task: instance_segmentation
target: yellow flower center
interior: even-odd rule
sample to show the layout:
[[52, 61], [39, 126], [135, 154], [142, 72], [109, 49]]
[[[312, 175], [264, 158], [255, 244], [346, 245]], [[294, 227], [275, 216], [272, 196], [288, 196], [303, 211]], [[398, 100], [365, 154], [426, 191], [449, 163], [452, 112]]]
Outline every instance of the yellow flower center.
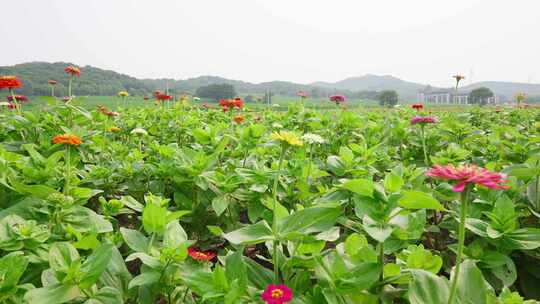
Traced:
[[282, 298], [284, 293], [283, 292], [281, 289], [274, 289], [273, 291], [272, 289], [271, 297], [274, 299], [278, 299]]

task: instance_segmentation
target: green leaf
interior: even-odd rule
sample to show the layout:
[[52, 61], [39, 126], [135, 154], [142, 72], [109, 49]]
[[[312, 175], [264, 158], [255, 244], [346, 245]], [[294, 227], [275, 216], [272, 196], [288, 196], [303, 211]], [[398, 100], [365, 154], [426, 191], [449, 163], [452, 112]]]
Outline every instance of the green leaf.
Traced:
[[508, 249], [532, 250], [540, 247], [540, 229], [536, 228], [523, 228], [514, 231], [505, 235], [502, 241], [503, 246]]
[[402, 197], [398, 201], [399, 206], [410, 209], [428, 209], [440, 211], [444, 209], [440, 202], [427, 193], [419, 191], [404, 191]]
[[376, 222], [367, 215], [363, 217], [363, 227], [365, 232], [374, 239], [381, 243], [385, 241], [392, 233], [395, 228], [387, 224], [379, 223]]
[[243, 256], [244, 263], [245, 261], [248, 277], [250, 284], [261, 290], [266, 288], [268, 284], [272, 283], [273, 279], [273, 272], [251, 259]]
[[58, 304], [65, 303], [74, 299], [82, 295], [79, 289], [76, 285], [66, 285], [56, 284], [50, 286], [34, 289], [29, 290], [24, 297], [25, 301], [29, 304], [49, 304], [53, 303]]
[[386, 174], [384, 181], [384, 187], [387, 192], [397, 192], [401, 189], [404, 184], [404, 182], [402, 178], [398, 175], [392, 172]]
[[80, 259], [79, 253], [74, 246], [67, 242], [57, 242], [52, 245], [49, 251], [49, 261], [50, 267], [56, 271], [63, 272], [67, 272], [71, 264]]
[[280, 235], [287, 237], [287, 234], [293, 235], [314, 233], [324, 231], [333, 227], [337, 219], [341, 214], [341, 209], [336, 208], [313, 207], [315, 208], [307, 208], [298, 211], [289, 216], [283, 218], [278, 221], [277, 228]]
[[153, 284], [158, 282], [159, 278], [161, 277], [161, 273], [157, 271], [151, 271], [145, 272], [135, 277], [129, 282], [128, 289], [130, 289], [134, 287]]
[[412, 279], [409, 286], [409, 292], [408, 292], [410, 304], [418, 304], [439, 303], [443, 304], [447, 303], [450, 294], [448, 281], [443, 277], [439, 277], [430, 272], [422, 270], [411, 270]]
[[144, 229], [148, 233], [155, 233], [161, 235], [163, 232], [167, 223], [167, 218], [168, 212], [165, 207], [161, 207], [155, 204], [151, 203], [146, 205], [143, 211], [142, 221]]
[[142, 252], [136, 252], [126, 257], [126, 262], [128, 262], [136, 259], [140, 259], [143, 263], [144, 264], [152, 268], [157, 268], [161, 267], [161, 264], [159, 260], [155, 257], [154, 257]]
[[407, 249], [406, 260], [406, 264], [407, 268], [412, 269], [421, 269], [426, 270], [435, 274], [441, 269], [443, 262], [442, 258], [440, 256], [434, 255], [428, 250], [424, 249], [423, 245], [410, 245]]
[[30, 195], [43, 199], [47, 199], [50, 195], [54, 193], [58, 193], [55, 189], [48, 187], [44, 185], [26, 185], [13, 181], [11, 186], [15, 189], [14, 190], [22, 194]]
[[246, 290], [247, 286], [247, 270], [241, 251], [236, 252], [227, 256], [225, 262], [225, 271], [227, 279], [231, 282], [236, 280], [239, 288], [242, 290]]
[[168, 223], [165, 230], [164, 238], [163, 243], [165, 247], [171, 248], [175, 248], [180, 246], [180, 245], [188, 240], [188, 236], [177, 220], [175, 220]]
[[258, 223], [244, 227], [234, 231], [228, 233], [222, 236], [230, 242], [237, 245], [241, 244], [246, 245], [256, 244], [260, 243], [274, 239], [272, 231], [268, 224], [264, 221], [257, 222]]
[[108, 286], [101, 289], [94, 295], [92, 299], [88, 300], [85, 304], [121, 304], [125, 303], [123, 301], [122, 294], [118, 289], [111, 287]]
[[222, 195], [224, 196], [219, 196], [215, 197], [212, 201], [212, 207], [218, 216], [219, 216], [226, 210], [230, 203], [230, 198], [226, 195]]
[[338, 283], [339, 288], [346, 290], [352, 290], [356, 291], [365, 290], [369, 288], [375, 284], [379, 279], [379, 275], [381, 271], [382, 266], [378, 263], [362, 263], [339, 278]]
[[113, 244], [105, 244], [100, 247], [93, 253], [89, 256], [81, 266], [80, 270], [82, 274], [79, 283], [79, 287], [83, 289], [87, 289], [97, 282], [101, 275], [105, 270], [110, 260], [112, 253]]
[[483, 279], [482, 273], [476, 266], [472, 260], [467, 260], [462, 262], [459, 276], [457, 279], [458, 284], [457, 291], [457, 297], [460, 302], [464, 304], [483, 304], [487, 303], [487, 290], [484, 278]]
[[16, 287], [21, 277], [25, 271], [27, 267], [29, 262], [27, 258], [25, 257], [23, 252], [19, 251], [7, 254], [0, 259], [0, 292], [7, 292]]
[[369, 197], [373, 197], [374, 185], [373, 181], [372, 180], [364, 179], [354, 179], [352, 180], [348, 180], [341, 185], [341, 187], [348, 190], [352, 192], [360, 195]]
[[364, 235], [356, 233], [352, 233], [352, 234], [348, 236], [344, 244], [344, 248], [346, 253], [351, 256], [353, 256], [359, 253], [362, 248], [368, 246], [368, 243], [369, 244], [367, 239]]
[[149, 246], [149, 242], [147, 238], [140, 232], [136, 230], [129, 229], [121, 227], [120, 232], [124, 240], [129, 247], [133, 250], [137, 252], [145, 252], [147, 251]]
[[207, 229], [214, 235], [216, 236], [220, 236], [225, 233], [223, 231], [219, 226], [207, 225]]

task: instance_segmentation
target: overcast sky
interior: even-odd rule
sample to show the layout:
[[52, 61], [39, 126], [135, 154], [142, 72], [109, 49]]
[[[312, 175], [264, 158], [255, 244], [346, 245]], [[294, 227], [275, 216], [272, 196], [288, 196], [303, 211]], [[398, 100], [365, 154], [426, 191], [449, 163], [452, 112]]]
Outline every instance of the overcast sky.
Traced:
[[467, 75], [469, 81], [493, 80], [540, 83], [540, 0], [407, 0], [154, 0], [148, 1], [136, 0], [2, 0], [2, 22], [0, 26], [1, 48], [0, 65], [9, 65], [30, 61], [69, 61], [83, 66], [90, 65], [144, 78], [168, 77], [181, 79], [203, 75], [214, 75], [254, 82], [284, 80], [305, 83], [316, 81], [335, 81], [368, 73], [382, 75], [389, 74], [406, 80], [441, 86], [450, 86], [455, 72]]

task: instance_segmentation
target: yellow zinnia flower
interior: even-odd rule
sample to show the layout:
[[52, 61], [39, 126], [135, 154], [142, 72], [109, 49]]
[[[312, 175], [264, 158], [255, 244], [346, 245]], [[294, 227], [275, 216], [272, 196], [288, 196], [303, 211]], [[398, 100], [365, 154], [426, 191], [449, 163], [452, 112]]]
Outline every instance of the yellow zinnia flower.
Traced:
[[129, 95], [130, 94], [126, 91], [120, 91], [119, 93], [118, 91], [118, 96], [123, 97], [128, 97]]
[[271, 139], [279, 141], [282, 143], [287, 144], [291, 146], [302, 146], [303, 144], [302, 140], [295, 134], [291, 132], [285, 131], [281, 131], [277, 132], [273, 132], [271, 135]]
[[118, 127], [115, 126], [111, 127], [107, 130], [110, 132], [115, 133], [120, 131], [122, 130]]

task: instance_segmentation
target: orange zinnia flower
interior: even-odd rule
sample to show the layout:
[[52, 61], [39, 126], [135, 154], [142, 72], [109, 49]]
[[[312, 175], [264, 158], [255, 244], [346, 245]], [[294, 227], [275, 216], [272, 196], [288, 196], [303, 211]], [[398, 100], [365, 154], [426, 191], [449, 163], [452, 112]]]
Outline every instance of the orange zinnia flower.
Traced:
[[58, 82], [54, 80], [48, 80], [48, 84], [53, 85], [53, 86], [57, 84]]
[[64, 144], [68, 145], [77, 146], [81, 145], [83, 143], [82, 139], [75, 135], [67, 134], [62, 134], [64, 135], [59, 135], [55, 136], [52, 140], [54, 144]]
[[188, 254], [194, 259], [198, 261], [210, 261], [216, 257], [216, 253], [211, 251], [201, 251], [196, 249], [192, 247], [189, 247], [188, 250]]
[[0, 89], [9, 89], [20, 88], [23, 86], [21, 81], [15, 76], [0, 76]]
[[242, 124], [245, 120], [244, 116], [240, 115], [238, 115], [233, 118], [234, 122], [238, 124]]
[[80, 77], [81, 71], [80, 69], [74, 66], [67, 66], [64, 70], [66, 73], [72, 75], [70, 76], [75, 76]]

